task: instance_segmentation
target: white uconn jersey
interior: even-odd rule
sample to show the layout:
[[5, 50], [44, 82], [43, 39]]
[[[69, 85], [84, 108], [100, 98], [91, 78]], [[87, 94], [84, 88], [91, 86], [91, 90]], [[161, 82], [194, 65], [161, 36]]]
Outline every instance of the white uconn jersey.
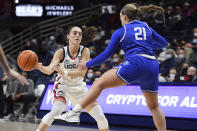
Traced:
[[[63, 71], [66, 70], [71, 70], [71, 71], [76, 69], [77, 64], [79, 63], [82, 57], [82, 53], [84, 49], [84, 48], [85, 47], [80, 45], [78, 52], [78, 55], [77, 53], [76, 58], [72, 58], [70, 54], [68, 46], [65, 46], [63, 49], [64, 53], [64, 57], [62, 61], [60, 63], [60, 67]], [[65, 84], [71, 86], [75, 86], [84, 84], [83, 79], [85, 78], [81, 77], [70, 77], [68, 76], [63, 78]]]

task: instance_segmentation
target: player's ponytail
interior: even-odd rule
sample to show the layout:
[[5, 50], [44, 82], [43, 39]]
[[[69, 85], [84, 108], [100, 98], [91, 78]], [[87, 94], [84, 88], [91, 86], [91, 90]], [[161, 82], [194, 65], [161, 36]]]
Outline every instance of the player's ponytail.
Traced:
[[164, 9], [161, 7], [154, 5], [148, 5], [146, 6], [141, 6], [137, 8], [137, 17], [139, 18], [146, 17], [148, 16], [144, 16], [144, 15], [149, 13], [152, 14], [151, 12], [159, 11], [161, 14], [163, 19], [163, 23], [165, 23], [165, 16]]
[[85, 27], [87, 28], [83, 29], [83, 35], [82, 42], [80, 43], [85, 44], [86, 44], [94, 39], [96, 34], [97, 28], [93, 26], [89, 27]]
[[147, 15], [147, 14], [150, 15], [153, 13], [151, 12], [159, 11], [161, 13], [163, 20], [164, 24], [165, 22], [165, 16], [164, 9], [161, 7], [155, 5], [139, 6], [139, 7], [134, 3], [130, 3], [126, 4], [121, 10], [121, 13], [127, 16], [130, 21], [137, 19], [145, 21], [142, 19], [145, 18], [150, 17], [148, 16]]

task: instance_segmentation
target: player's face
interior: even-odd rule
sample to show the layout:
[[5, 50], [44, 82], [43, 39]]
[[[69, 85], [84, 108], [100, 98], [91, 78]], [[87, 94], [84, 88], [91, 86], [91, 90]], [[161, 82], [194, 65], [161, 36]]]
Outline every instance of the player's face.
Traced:
[[73, 27], [70, 32], [67, 36], [67, 37], [69, 41], [70, 42], [74, 44], [80, 44], [82, 39], [82, 32], [81, 28], [77, 27]]
[[125, 16], [121, 11], [120, 13], [120, 20], [123, 26], [125, 23], [126, 25], [125, 20]]

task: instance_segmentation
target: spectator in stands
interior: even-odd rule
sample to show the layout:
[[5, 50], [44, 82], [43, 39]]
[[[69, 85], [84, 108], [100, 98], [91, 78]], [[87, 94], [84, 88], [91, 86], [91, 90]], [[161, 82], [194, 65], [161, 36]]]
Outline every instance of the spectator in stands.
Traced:
[[101, 70], [97, 69], [95, 72], [95, 76], [94, 74], [95, 78], [95, 80], [99, 78], [100, 78], [103, 73]]
[[166, 16], [166, 21], [168, 25], [173, 22], [173, 17], [172, 19], [173, 13], [173, 8], [170, 4], [167, 8], [165, 16]]
[[192, 66], [185, 68], [186, 72], [186, 74], [178, 75], [176, 76], [175, 81], [176, 82], [188, 82], [197, 81], [196, 76], [196, 68]]
[[175, 82], [175, 77], [177, 74], [176, 68], [171, 68], [169, 72], [168, 81], [169, 82]]
[[9, 65], [12, 69], [16, 64], [17, 66], [16, 60], [13, 58], [8, 54], [6, 54], [6, 57]]
[[176, 68], [179, 72], [182, 66], [184, 62], [185, 64], [186, 59], [185, 58], [185, 53], [183, 49], [179, 49], [181, 50], [177, 50], [177, 55], [175, 68]]
[[47, 44], [49, 51], [51, 56], [53, 56], [53, 55], [55, 52], [57, 48], [57, 45], [55, 37], [53, 35], [49, 37], [49, 40]]
[[163, 48], [162, 51], [163, 52], [160, 52], [158, 57], [157, 58], [158, 62], [161, 63], [165, 61], [166, 59], [166, 54], [167, 48]]
[[90, 46], [92, 47], [89, 47], [90, 53], [90, 57], [93, 58], [96, 56], [96, 50], [94, 46]]
[[30, 40], [26, 40], [25, 45], [24, 43], [24, 48], [22, 49], [26, 50], [30, 50], [31, 48], [31, 44]]
[[183, 76], [187, 74], [187, 71], [189, 67], [189, 64], [185, 62], [186, 63], [183, 63], [181, 68], [177, 73], [177, 75], [182, 75]]
[[192, 14], [192, 12], [190, 8], [190, 4], [187, 2], [185, 2], [183, 7], [183, 11], [182, 11], [184, 16], [187, 17], [191, 16]]
[[103, 65], [102, 63], [99, 69], [103, 72], [107, 72], [105, 71], [109, 70], [109, 68], [107, 64], [103, 63]]
[[8, 94], [6, 94], [7, 98], [6, 97], [7, 103], [7, 109], [9, 116], [10, 119], [13, 119], [14, 115], [14, 103], [18, 102], [22, 102], [24, 105], [23, 104], [22, 116], [24, 117], [28, 112], [28, 104], [29, 106], [30, 102], [34, 102], [36, 99], [36, 97], [34, 93], [34, 82], [32, 80], [27, 78], [27, 74], [28, 73], [24, 72], [21, 74], [27, 79], [28, 79], [29, 85], [22, 85], [16, 80], [9, 79], [7, 85], [7, 90]]
[[58, 26], [57, 28], [56, 26], [55, 38], [57, 43], [63, 45], [64, 45], [65, 41], [66, 41], [65, 38], [65, 31], [62, 27]]
[[176, 62], [176, 54], [174, 50], [170, 49], [169, 48], [166, 52], [166, 57], [164, 61], [162, 63], [161, 61], [160, 67], [160, 71], [159, 69], [160, 73], [164, 76], [167, 76], [169, 72], [170, 69], [175, 66]]
[[43, 49], [42, 46], [38, 45], [38, 43], [37, 39], [32, 39], [31, 42], [30, 49], [37, 53], [41, 50], [39, 49]]
[[94, 40], [98, 41], [102, 39], [105, 35], [105, 31], [103, 30], [102, 26], [99, 25], [97, 29], [97, 32], [95, 36]]
[[95, 79], [94, 74], [94, 70], [92, 69], [88, 69], [85, 79], [86, 83], [88, 84], [92, 84]]
[[161, 75], [161, 73], [159, 73], [159, 82], [167, 82], [167, 78]]
[[185, 76], [185, 80], [190, 81], [196, 81], [197, 83], [197, 72], [195, 67], [191, 66], [190, 66], [187, 71], [187, 76]]
[[197, 43], [194, 45], [192, 45], [192, 49], [193, 51], [190, 55], [189, 60], [189, 64], [195, 67], [197, 67], [197, 56], [196, 58], [197, 54]]
[[197, 27], [193, 29], [193, 31], [191, 43], [197, 44]]
[[109, 66], [112, 67], [119, 65], [122, 61], [119, 55], [120, 54], [115, 53], [112, 58], [113, 59], [109, 62]]

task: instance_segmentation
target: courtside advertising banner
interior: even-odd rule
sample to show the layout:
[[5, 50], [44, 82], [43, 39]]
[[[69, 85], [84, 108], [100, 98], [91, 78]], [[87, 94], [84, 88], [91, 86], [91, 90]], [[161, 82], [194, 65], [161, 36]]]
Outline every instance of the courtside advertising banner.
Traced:
[[[146, 105], [145, 100], [139, 86], [137, 85], [127, 85], [129, 86], [124, 86], [120, 87], [107, 89], [103, 91], [97, 100], [104, 112], [104, 113], [109, 114], [131, 115], [147, 116], [151, 116], [151, 114]], [[168, 85], [163, 85], [159, 86], [159, 102], [160, 106], [166, 117], [187, 118], [197, 119], [197, 86], [182, 86], [178, 85], [176, 86]], [[43, 95], [43, 98], [40, 105], [40, 110], [51, 110], [53, 99], [53, 84], [49, 84]], [[72, 106], [71, 102], [67, 101], [67, 110], [68, 110], [73, 107]], [[89, 89], [92, 85], [86, 85]]]

